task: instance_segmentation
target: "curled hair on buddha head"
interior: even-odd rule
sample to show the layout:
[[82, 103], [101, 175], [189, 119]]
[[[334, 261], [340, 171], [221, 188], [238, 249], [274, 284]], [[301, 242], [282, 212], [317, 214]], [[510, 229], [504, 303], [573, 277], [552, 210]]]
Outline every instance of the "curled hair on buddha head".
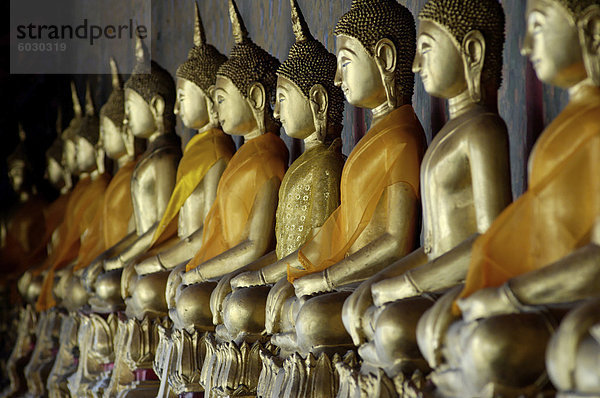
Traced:
[[110, 62], [111, 71], [112, 91], [106, 103], [102, 107], [100, 111], [100, 116], [105, 117], [112, 121], [115, 126], [120, 129], [122, 125], [124, 117], [124, 92], [121, 85], [121, 80], [115, 59], [111, 57]]
[[234, 46], [231, 51], [229, 59], [221, 65], [216, 75], [228, 78], [240, 92], [244, 98], [248, 98], [248, 89], [255, 83], [260, 83], [264, 87], [266, 97], [265, 112], [270, 121], [278, 126], [280, 124], [273, 119], [271, 105], [274, 101], [277, 81], [277, 70], [280, 66], [280, 62], [266, 51], [254, 43], [250, 38], [234, 0], [229, 0], [229, 9], [232, 26], [232, 31], [234, 39]]
[[[343, 118], [344, 104], [344, 97], [341, 88], [335, 86], [334, 81], [337, 68], [337, 61], [336, 56], [332, 54], [317, 40], [313, 37], [310, 31], [296, 0], [290, 0], [291, 4], [293, 29], [296, 40], [290, 49], [288, 57], [278, 69], [277, 74], [286, 78], [295, 84], [306, 98], [310, 100], [310, 91], [313, 86], [319, 84], [323, 86], [327, 92], [328, 98], [328, 108], [327, 115], [328, 125], [341, 126]], [[339, 136], [339, 130], [335, 137], [326, 137], [326, 141], [331, 141]]]
[[163, 99], [165, 104], [164, 119], [170, 123], [169, 126], [174, 126], [174, 115], [173, 113], [175, 101], [175, 85], [171, 74], [154, 61], [150, 59], [150, 69], [148, 72], [148, 55], [147, 50], [141, 38], [137, 35], [136, 40], [136, 64], [130, 77], [125, 84], [124, 88], [133, 90], [138, 93], [149, 105], [155, 95], [160, 95]]
[[207, 43], [205, 33], [197, 3], [195, 1], [195, 18], [193, 48], [189, 51], [187, 60], [178, 67], [176, 74], [177, 77], [185, 79], [197, 85], [203, 91], [206, 96], [210, 97], [209, 89], [215, 82], [218, 69], [228, 58], [219, 52], [215, 47]]
[[334, 34], [348, 36], [357, 39], [372, 57], [375, 53], [375, 47], [379, 40], [386, 38], [392, 41], [396, 48], [397, 56], [397, 63], [395, 72], [396, 84], [402, 96], [412, 96], [414, 88], [414, 74], [411, 69], [416, 50], [416, 31], [414, 19], [410, 11], [395, 0], [354, 0], [349, 11], [342, 16], [335, 27]]
[[88, 80], [86, 84], [85, 105], [85, 114], [82, 120], [79, 132], [79, 136], [87, 140], [94, 147], [98, 144], [99, 140], [99, 119], [95, 111], [93, 102], [92, 97], [90, 85]]
[[500, 87], [502, 82], [503, 50], [505, 38], [504, 30], [505, 26], [505, 15], [502, 7], [498, 0], [429, 0], [419, 14], [419, 20], [433, 22], [445, 29], [456, 42], [459, 49], [468, 33], [477, 30], [482, 34], [485, 40], [485, 46], [484, 63], [480, 83], [491, 82], [496, 90]]
[[600, 6], [600, 0], [551, 0], [560, 4], [567, 9], [570, 14], [577, 20], [585, 10], [589, 7], [593, 5]]

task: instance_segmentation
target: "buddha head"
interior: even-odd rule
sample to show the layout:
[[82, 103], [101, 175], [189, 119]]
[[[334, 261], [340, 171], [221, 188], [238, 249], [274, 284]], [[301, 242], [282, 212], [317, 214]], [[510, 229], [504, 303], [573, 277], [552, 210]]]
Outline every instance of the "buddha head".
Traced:
[[108, 157], [115, 160], [120, 158], [128, 153], [125, 142], [126, 137], [123, 131], [124, 107], [124, 93], [122, 88], [119, 74], [115, 60], [111, 57], [110, 61], [111, 73], [112, 91], [107, 101], [100, 110], [100, 140], [105, 152]]
[[296, 41], [290, 49], [288, 57], [282, 64], [277, 72], [278, 78], [274, 116], [280, 120], [288, 136], [300, 139], [304, 139], [316, 132], [320, 142], [330, 142], [337, 138], [341, 132], [344, 106], [343, 94], [340, 88], [335, 86], [334, 81], [337, 68], [337, 61], [335, 56], [327, 51], [325, 47], [311, 35], [306, 22], [295, 0], [291, 0], [293, 30], [295, 35]]
[[31, 182], [30, 178], [30, 174], [31, 167], [25, 149], [25, 140], [26, 138], [25, 133], [21, 125], [19, 123], [19, 142], [13, 152], [7, 158], [8, 177], [12, 188], [14, 192], [19, 193], [26, 192], [30, 186]]
[[125, 114], [124, 123], [134, 136], [140, 138], [149, 138], [156, 133], [163, 134], [167, 132], [171, 132], [174, 126], [174, 116], [173, 112], [175, 100], [175, 86], [171, 75], [154, 61], [150, 61], [150, 68], [148, 72], [148, 53], [139, 35], [136, 39], [136, 57], [137, 63], [130, 77], [125, 84]]
[[175, 111], [179, 116], [186, 127], [196, 129], [200, 129], [207, 125], [218, 125], [218, 118], [213, 101], [214, 86], [218, 69], [228, 59], [213, 46], [207, 43], [205, 34], [197, 3], [195, 3], [195, 10], [196, 14], [193, 39], [194, 47], [189, 51], [187, 60], [178, 67], [176, 74], [177, 80], [176, 84], [177, 92]]
[[414, 78], [411, 67], [415, 51], [415, 39], [416, 35], [414, 19], [410, 11], [395, 0], [354, 0], [349, 11], [341, 17], [335, 28], [337, 55], [337, 65], [336, 84], [341, 87], [349, 103], [362, 108], [373, 109], [387, 102], [391, 109], [403, 104], [410, 103], [413, 92]]
[[83, 116], [81, 107], [77, 93], [75, 84], [72, 80], [71, 85], [71, 94], [73, 105], [73, 109], [74, 115], [70, 122], [68, 127], [62, 132], [63, 144], [63, 168], [70, 174], [79, 174], [76, 159], [76, 138], [79, 132], [82, 122]]
[[527, 5], [527, 28], [522, 47], [522, 54], [530, 59], [539, 79], [546, 83], [563, 88], [569, 88], [589, 77], [596, 85], [600, 85], [600, 0], [528, 0]]
[[421, 74], [425, 90], [433, 96], [444, 98], [453, 98], [467, 91], [473, 101], [477, 103], [487, 98], [494, 100], [501, 84], [505, 17], [501, 4], [496, 0], [471, 1], [467, 0], [429, 0], [419, 14], [420, 23], [417, 44], [417, 49], [412, 71]]
[[95, 112], [91, 96], [89, 81], [86, 86], [86, 98], [85, 115], [82, 120], [79, 132], [75, 139], [76, 149], [76, 160], [78, 169], [80, 173], [88, 173], [100, 168], [100, 163], [98, 157], [98, 152], [102, 150], [99, 145], [100, 134], [99, 127], [99, 120]]
[[220, 66], [217, 75], [214, 97], [221, 126], [227, 134], [247, 136], [254, 133], [279, 132], [279, 127], [272, 115], [271, 102], [275, 94], [277, 79], [276, 71], [280, 65], [279, 61], [257, 45], [250, 38], [234, 0], [229, 0], [229, 8], [234, 40], [234, 45], [228, 60]]

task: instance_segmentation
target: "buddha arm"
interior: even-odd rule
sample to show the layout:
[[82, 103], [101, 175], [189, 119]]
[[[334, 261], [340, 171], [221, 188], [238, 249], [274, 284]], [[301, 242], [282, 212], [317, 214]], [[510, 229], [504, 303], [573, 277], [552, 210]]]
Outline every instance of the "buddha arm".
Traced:
[[158, 222], [150, 227], [151, 228], [136, 239], [120, 253], [104, 261], [104, 269], [108, 271], [122, 268], [128, 263], [147, 250], [150, 246], [155, 231], [158, 226]]
[[326, 271], [333, 288], [365, 280], [387, 266], [393, 261], [411, 251], [414, 239], [418, 207], [418, 200], [412, 187], [405, 183], [399, 183], [387, 188], [388, 195], [388, 217], [385, 233], [380, 236], [356, 252], [330, 267]]
[[203, 228], [200, 228], [189, 236], [181, 240], [175, 245], [135, 265], [136, 273], [139, 275], [143, 275], [168, 269], [172, 269], [181, 263], [189, 261], [200, 248], [202, 243]]
[[563, 303], [586, 299], [600, 294], [600, 246], [591, 242], [586, 246], [575, 251], [549, 266], [536, 270], [510, 280], [510, 287], [519, 301], [526, 305], [541, 305], [555, 303]]
[[469, 136], [467, 151], [469, 162], [473, 195], [473, 203], [478, 231], [471, 231], [472, 235], [445, 254], [405, 275], [398, 273], [396, 278], [380, 282], [373, 286], [373, 292], [378, 298], [374, 301], [380, 304], [420, 294], [422, 292], [430, 292], [448, 288], [461, 283], [466, 277], [469, 265], [471, 248], [477, 236], [487, 230], [494, 220], [511, 201], [511, 186], [507, 163], [508, 151], [504, 127], [485, 120], [481, 123], [477, 123], [474, 127], [481, 129], [485, 133], [477, 133]]
[[[174, 246], [159, 253], [155, 256], [149, 258], [140, 263], [135, 266], [137, 274], [140, 275], [156, 272], [166, 269], [171, 269], [183, 262], [189, 261], [200, 248], [202, 243], [203, 227], [201, 227], [182, 240]], [[201, 220], [205, 219], [212, 206], [215, 199], [218, 185], [220, 178], [226, 167], [226, 162], [221, 158], [211, 167], [202, 180], [201, 185], [203, 192], [204, 205], [200, 214], [194, 215]]]
[[268, 247], [272, 243], [275, 214], [278, 198], [279, 180], [275, 177], [264, 183], [256, 197], [247, 224], [246, 239], [230, 249], [203, 263], [186, 273], [184, 277], [185, 282], [190, 284], [220, 277], [236, 270], [264, 255]]
[[113, 246], [102, 253], [95, 259], [93, 260], [91, 264], [84, 269], [82, 279], [86, 290], [93, 291], [93, 287], [98, 277], [104, 268], [105, 259], [106, 260], [119, 254], [123, 250], [133, 243], [137, 239], [137, 235], [135, 231], [128, 234]]
[[[469, 266], [472, 246], [479, 234], [474, 234], [453, 249], [441, 256], [424, 264], [415, 267], [416, 263], [402, 259], [384, 271], [377, 282], [373, 283], [371, 290], [374, 304], [379, 306], [392, 301], [417, 296], [424, 292], [431, 292], [455, 286], [464, 280]], [[396, 275], [390, 278], [392, 274]], [[384, 275], [389, 278], [382, 277]]]

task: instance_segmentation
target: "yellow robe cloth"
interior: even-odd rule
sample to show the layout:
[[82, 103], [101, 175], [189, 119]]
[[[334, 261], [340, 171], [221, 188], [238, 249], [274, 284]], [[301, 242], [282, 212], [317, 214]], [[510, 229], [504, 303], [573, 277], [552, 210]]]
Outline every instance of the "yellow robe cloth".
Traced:
[[131, 194], [131, 179], [136, 163], [135, 161], [131, 161], [121, 167], [110, 181], [106, 189], [102, 194], [102, 204], [99, 210], [94, 216], [92, 223], [81, 238], [80, 248], [76, 263], [73, 269], [75, 271], [82, 269], [88, 266], [95, 258], [121, 240], [127, 233], [130, 220], [133, 212], [133, 208]]
[[28, 265], [27, 260], [30, 255], [38, 248], [38, 244], [44, 235], [44, 208], [46, 204], [39, 196], [34, 195], [24, 202], [18, 205], [11, 217], [7, 226], [6, 243], [5, 247], [0, 252], [0, 268], [3, 272], [18, 275], [25, 271]]
[[137, 162], [132, 160], [121, 167], [113, 177], [109, 185], [106, 190], [106, 197], [104, 201], [102, 210], [103, 226], [103, 239], [105, 250], [112, 247], [128, 234], [128, 230], [129, 222], [133, 213], [133, 207], [131, 193], [131, 179]]
[[299, 251], [299, 259], [304, 268], [303, 270], [288, 266], [288, 280], [292, 282], [302, 276], [321, 271], [342, 260], [370, 221], [374, 213], [378, 203], [386, 188], [401, 182], [407, 183], [413, 188], [415, 195], [419, 196], [419, 178], [421, 160], [424, 152], [423, 131], [411, 105], [405, 105], [395, 110], [374, 126], [369, 131], [355, 147], [347, 160], [342, 172], [341, 183], [341, 203], [319, 230]]
[[482, 288], [499, 286], [514, 277], [549, 265], [590, 242], [591, 232], [595, 221], [600, 215], [600, 100], [600, 89], [590, 87], [574, 99], [548, 127], [539, 139], [533, 151], [529, 180], [530, 188], [497, 218], [486, 233], [478, 238], [474, 244], [466, 285], [460, 296], [465, 297]]
[[193, 136], [187, 144], [177, 170], [176, 184], [164, 214], [153, 237], [152, 247], [159, 239], [163, 240], [174, 232], [177, 227], [177, 215], [185, 202], [201, 182], [208, 171], [218, 160], [223, 159], [228, 163], [235, 151], [235, 147], [231, 137], [227, 135], [219, 128], [214, 128]]
[[280, 183], [284, 176], [288, 161], [288, 150], [283, 141], [273, 133], [267, 133], [244, 143], [231, 159], [219, 182], [215, 201], [205, 220], [201, 248], [185, 267], [187, 271], [218, 255], [240, 243], [247, 225], [254, 201], [263, 184], [275, 176]]
[[101, 211], [103, 197], [110, 178], [107, 174], [102, 174], [92, 181], [90, 177], [86, 177], [79, 181], [70, 199], [64, 221], [66, 224], [66, 232], [57, 249], [56, 257], [54, 256], [52, 265], [49, 269], [44, 279], [41, 292], [36, 305], [37, 311], [41, 311], [51, 308], [56, 304], [52, 292], [55, 271], [63, 268], [76, 258], [79, 251], [80, 243], [80, 239], [90, 227], [96, 214]]

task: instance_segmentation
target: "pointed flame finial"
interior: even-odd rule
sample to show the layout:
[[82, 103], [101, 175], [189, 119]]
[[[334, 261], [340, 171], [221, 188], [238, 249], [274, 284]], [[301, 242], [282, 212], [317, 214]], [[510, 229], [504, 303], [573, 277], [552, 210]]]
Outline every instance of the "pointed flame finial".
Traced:
[[308, 26], [300, 9], [298, 5], [297, 0], [290, 0], [291, 10], [291, 16], [293, 29], [296, 40], [297, 43], [312, 39], [313, 38], [311, 34]]
[[229, 0], [229, 12], [232, 25], [232, 32], [235, 44], [240, 44], [246, 42], [249, 38], [248, 32], [245, 26], [236, 4], [234, 0]]
[[197, 1], [194, 1], [195, 8], [196, 14], [195, 18], [194, 35], [193, 41], [195, 46], [200, 47], [206, 43], [206, 38], [204, 28], [201, 17], [199, 7]]
[[112, 84], [113, 89], [119, 89], [121, 86], [121, 82], [117, 64], [116, 63], [115, 59], [112, 57], [110, 57], [111, 78]]
[[139, 34], [140, 33], [136, 31], [136, 40], [135, 51], [136, 59], [139, 65], [140, 64], [145, 63], [148, 59], [148, 53], [147, 49], [142, 40]]
[[90, 83], [88, 79], [86, 82], [85, 103], [85, 114], [88, 116], [94, 115], [95, 111], [93, 102], [92, 97]]
[[74, 81], [71, 81], [71, 91], [73, 107], [74, 115], [77, 118], [82, 116], [82, 110]]

